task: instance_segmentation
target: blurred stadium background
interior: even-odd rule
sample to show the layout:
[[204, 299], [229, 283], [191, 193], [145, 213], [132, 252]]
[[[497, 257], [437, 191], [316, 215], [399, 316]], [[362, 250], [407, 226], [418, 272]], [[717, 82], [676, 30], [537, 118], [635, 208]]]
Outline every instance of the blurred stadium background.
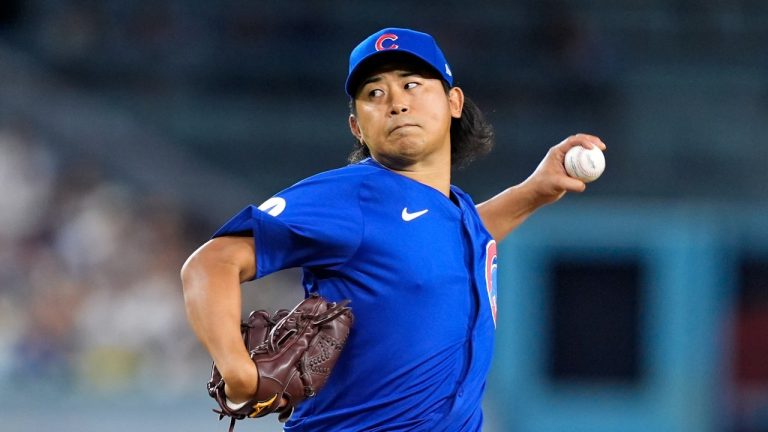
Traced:
[[[0, 379], [0, 431], [222, 431], [203, 387], [210, 362], [186, 326], [178, 276], [183, 259], [233, 213], [306, 176], [343, 164], [353, 142], [346, 128], [347, 102], [343, 88], [348, 52], [359, 40], [383, 26], [408, 26], [434, 33], [448, 57], [459, 84], [488, 114], [496, 126], [498, 144], [493, 155], [457, 174], [455, 182], [480, 201], [527, 177], [550, 146], [576, 131], [598, 134], [609, 145], [607, 172], [582, 196], [570, 196], [536, 215], [501, 246], [498, 345], [486, 403], [487, 431], [550, 432], [597, 431], [768, 432], [768, 129], [768, 1], [604, 0], [444, 2], [304, 1], [283, 2], [147, 0], [65, 1], [3, 0], [0, 4]], [[288, 271], [250, 285], [245, 308], [292, 305], [300, 296], [297, 273]], [[238, 430], [280, 430], [274, 418], [238, 424]]]

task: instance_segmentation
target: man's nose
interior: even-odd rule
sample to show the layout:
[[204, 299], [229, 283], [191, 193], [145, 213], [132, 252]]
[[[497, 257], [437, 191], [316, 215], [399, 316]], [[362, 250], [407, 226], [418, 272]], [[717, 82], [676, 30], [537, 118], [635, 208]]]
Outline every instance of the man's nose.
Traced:
[[391, 115], [397, 115], [408, 111], [408, 106], [405, 99], [406, 95], [401, 91], [394, 91], [391, 95]]
[[397, 103], [397, 104], [393, 103], [391, 109], [391, 113], [392, 115], [396, 115], [407, 112], [408, 108], [405, 104], [401, 103]]

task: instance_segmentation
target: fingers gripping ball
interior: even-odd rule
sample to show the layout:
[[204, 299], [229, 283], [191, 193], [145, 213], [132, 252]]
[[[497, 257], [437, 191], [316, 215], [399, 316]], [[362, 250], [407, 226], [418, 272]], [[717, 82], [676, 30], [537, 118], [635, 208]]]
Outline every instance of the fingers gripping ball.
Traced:
[[587, 149], [581, 146], [575, 146], [568, 150], [565, 156], [564, 165], [566, 171], [569, 176], [576, 178], [588, 183], [593, 181], [600, 177], [605, 168], [605, 159], [603, 153], [599, 148], [595, 147], [591, 149]]
[[314, 293], [290, 311], [280, 310], [273, 314], [263, 310], [253, 311], [246, 322], [242, 323], [241, 330], [244, 342], [259, 372], [259, 384], [255, 396], [244, 405], [235, 409], [227, 404], [222, 377], [214, 363], [208, 386], [209, 395], [215, 399], [220, 409], [215, 411], [222, 417], [231, 417], [230, 432], [234, 427], [235, 420], [265, 416], [270, 413], [277, 413], [281, 422], [287, 421], [296, 406], [306, 399], [314, 396], [325, 384], [345, 344], [354, 320], [348, 301], [331, 303]]

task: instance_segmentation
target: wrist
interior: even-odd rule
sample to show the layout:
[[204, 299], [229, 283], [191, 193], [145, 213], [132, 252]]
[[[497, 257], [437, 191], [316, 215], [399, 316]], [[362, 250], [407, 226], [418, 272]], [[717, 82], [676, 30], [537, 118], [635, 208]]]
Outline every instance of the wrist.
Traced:
[[258, 372], [254, 363], [249, 359], [248, 363], [221, 374], [225, 383], [225, 394], [229, 402], [236, 404], [250, 400], [256, 393], [259, 385]]
[[521, 201], [525, 203], [525, 212], [532, 213], [542, 207], [552, 203], [558, 199], [563, 193], [553, 190], [550, 185], [542, 184], [541, 180], [533, 175], [515, 187], [518, 189], [517, 194], [521, 197]]
[[514, 194], [519, 205], [517, 210], [519, 214], [529, 214], [548, 203], [544, 200], [542, 194], [539, 193], [534, 179], [529, 178], [517, 185], [512, 187]]

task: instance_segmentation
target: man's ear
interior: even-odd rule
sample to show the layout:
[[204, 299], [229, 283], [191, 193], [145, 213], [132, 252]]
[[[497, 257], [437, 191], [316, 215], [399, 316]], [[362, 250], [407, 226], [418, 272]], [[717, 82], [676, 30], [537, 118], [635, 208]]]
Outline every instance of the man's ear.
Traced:
[[460, 118], [463, 109], [464, 101], [464, 95], [462, 90], [458, 87], [451, 87], [448, 94], [450, 111], [453, 118]]
[[355, 116], [352, 114], [350, 114], [348, 119], [350, 130], [354, 137], [362, 144], [362, 133], [361, 131], [358, 123]]

